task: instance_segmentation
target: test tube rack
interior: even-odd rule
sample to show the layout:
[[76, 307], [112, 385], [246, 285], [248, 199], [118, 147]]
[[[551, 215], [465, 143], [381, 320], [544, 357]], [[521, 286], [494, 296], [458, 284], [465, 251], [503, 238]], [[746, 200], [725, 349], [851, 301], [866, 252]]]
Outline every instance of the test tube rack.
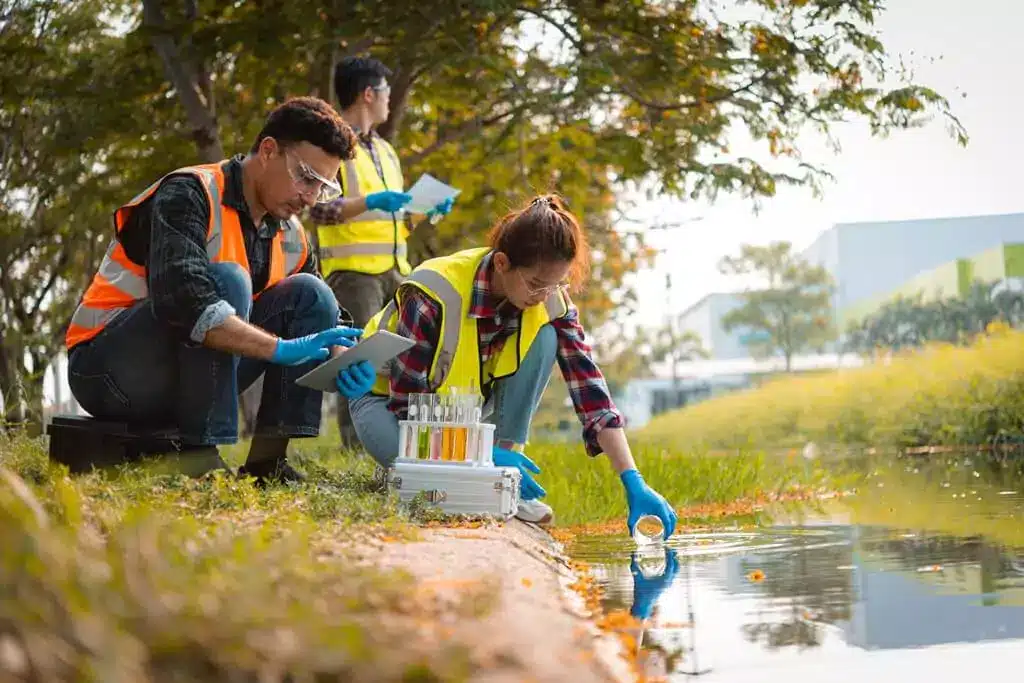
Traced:
[[399, 422], [399, 444], [398, 461], [476, 467], [493, 466], [492, 454], [495, 425], [482, 422], [479, 396], [455, 392], [449, 395], [417, 394], [410, 396], [408, 418]]
[[495, 425], [478, 422], [445, 422], [402, 420], [399, 423], [399, 454], [397, 461], [466, 466], [492, 466], [493, 441]]

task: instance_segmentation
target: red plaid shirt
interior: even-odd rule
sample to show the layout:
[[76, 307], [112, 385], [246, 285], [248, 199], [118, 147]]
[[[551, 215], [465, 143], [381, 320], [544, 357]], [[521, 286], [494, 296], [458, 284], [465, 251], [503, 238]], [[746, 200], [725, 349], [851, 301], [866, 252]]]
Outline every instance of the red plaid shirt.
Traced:
[[[583, 437], [589, 454], [593, 456], [602, 453], [596, 437], [604, 427], [623, 427], [624, 421], [614, 404], [602, 373], [592, 358], [591, 349], [579, 320], [577, 308], [570, 303], [569, 310], [564, 317], [551, 321], [558, 337], [557, 363], [565, 380], [578, 417], [583, 427]], [[397, 357], [391, 369], [389, 409], [401, 419], [406, 417], [408, 394], [430, 392], [428, 375], [439, 340], [440, 305], [416, 287], [405, 287], [396, 330], [397, 334], [417, 342], [415, 346]], [[521, 311], [492, 292], [490, 285], [491, 257], [489, 253], [483, 260], [476, 274], [468, 315], [476, 320], [483, 363], [500, 350], [506, 339], [516, 333], [521, 323]]]

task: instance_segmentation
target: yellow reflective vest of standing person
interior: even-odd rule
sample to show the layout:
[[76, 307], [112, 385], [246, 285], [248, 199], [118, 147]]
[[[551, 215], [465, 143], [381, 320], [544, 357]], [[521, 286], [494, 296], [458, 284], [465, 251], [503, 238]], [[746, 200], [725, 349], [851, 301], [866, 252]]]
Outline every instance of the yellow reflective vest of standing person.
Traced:
[[[365, 212], [341, 224], [319, 226], [318, 231], [322, 272], [326, 275], [334, 271], [351, 271], [374, 275], [383, 273], [394, 267], [403, 275], [409, 274], [411, 268], [407, 258], [407, 239], [409, 232], [403, 215], [374, 210]], [[356, 145], [354, 158], [344, 162], [341, 173], [341, 184], [344, 197], [359, 197], [386, 190], [405, 191], [399, 159], [393, 147], [377, 134], [371, 140], [382, 168], [383, 177], [378, 173], [371, 156], [363, 144]]]
[[[516, 373], [543, 324], [567, 315], [569, 303], [567, 296], [561, 289], [556, 289], [546, 301], [524, 310], [518, 333], [506, 340], [501, 350], [482, 364], [476, 318], [468, 316], [476, 274], [483, 259], [492, 250], [488, 248], [475, 248], [428, 260], [418, 266], [404, 282], [394, 300], [373, 316], [364, 328], [364, 339], [380, 329], [396, 330], [404, 286], [415, 286], [440, 304], [442, 329], [428, 375], [430, 387], [434, 393], [444, 393], [451, 387], [474, 387], [488, 391], [492, 382]], [[371, 391], [377, 396], [389, 395], [389, 368], [384, 368]]]

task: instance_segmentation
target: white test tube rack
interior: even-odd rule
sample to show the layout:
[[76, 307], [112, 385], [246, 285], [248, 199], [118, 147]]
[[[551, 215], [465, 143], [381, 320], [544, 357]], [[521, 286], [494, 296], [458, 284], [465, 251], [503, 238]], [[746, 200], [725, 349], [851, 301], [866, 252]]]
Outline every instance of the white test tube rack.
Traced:
[[493, 466], [493, 444], [495, 425], [474, 420], [470, 421], [399, 420], [399, 452], [397, 461], [470, 467]]

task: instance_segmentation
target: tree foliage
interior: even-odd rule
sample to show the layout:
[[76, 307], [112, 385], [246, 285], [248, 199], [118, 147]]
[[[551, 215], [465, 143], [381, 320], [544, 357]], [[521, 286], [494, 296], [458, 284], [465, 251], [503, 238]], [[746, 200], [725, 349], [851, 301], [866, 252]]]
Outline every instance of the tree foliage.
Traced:
[[392, 115], [381, 131], [399, 148], [409, 182], [425, 170], [463, 189], [455, 212], [412, 245], [418, 258], [481, 242], [485, 231], [500, 215], [538, 191], [559, 191], [583, 218], [595, 251], [595, 277], [578, 302], [591, 329], [630, 309], [628, 276], [651, 257], [640, 231], [622, 229], [634, 208], [621, 199], [623, 189], [694, 199], [725, 192], [771, 197], [783, 183], [816, 188], [828, 172], [801, 161], [796, 137], [809, 128], [828, 134], [835, 123], [854, 117], [879, 134], [941, 118], [961, 144], [967, 138], [944, 98], [894, 67], [872, 24], [883, 8], [879, 0], [750, 0], [725, 7], [705, 0], [518, 0], [427, 0], [389, 3], [328, 0], [316, 3], [137, 0], [26, 0], [0, 3], [0, 54], [3, 58], [0, 173], [3, 307], [0, 311], [0, 390], [10, 397], [16, 375], [35, 375], [60, 346], [61, 330], [109, 241], [112, 209], [170, 168], [245, 150], [269, 109], [289, 96], [312, 94], [331, 100], [332, 66], [346, 54], [370, 53], [392, 66]]
[[899, 296], [881, 306], [878, 310], [858, 321], [852, 321], [847, 327], [844, 343], [845, 350], [864, 355], [874, 355], [878, 350], [897, 351], [910, 348], [918, 348], [930, 342], [966, 344], [974, 337], [985, 332], [993, 322], [1001, 322], [1017, 329], [1024, 325], [1024, 292], [999, 287], [999, 283], [975, 281], [964, 295], [926, 298], [923, 291], [911, 296]]
[[832, 321], [832, 278], [823, 267], [810, 264], [800, 256], [792, 253], [792, 244], [786, 241], [778, 241], [765, 246], [742, 244], [739, 255], [724, 257], [720, 263], [720, 270], [725, 274], [743, 276], [755, 275], [763, 279], [765, 287], [749, 288], [741, 295], [744, 303], [723, 316], [722, 324], [727, 331], [743, 328], [755, 333], [762, 332], [764, 341], [754, 342], [751, 346], [756, 355], [773, 355], [778, 351], [785, 359], [787, 373], [791, 368], [792, 357], [804, 350], [821, 348], [835, 337]]

